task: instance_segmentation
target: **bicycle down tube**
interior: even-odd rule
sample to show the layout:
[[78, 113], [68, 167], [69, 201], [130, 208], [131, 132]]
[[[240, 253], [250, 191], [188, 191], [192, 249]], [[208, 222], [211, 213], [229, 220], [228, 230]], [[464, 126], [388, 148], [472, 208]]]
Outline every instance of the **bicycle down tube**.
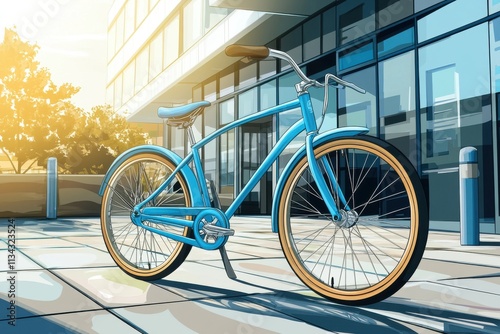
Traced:
[[[142, 202], [137, 205], [134, 211], [137, 215], [133, 219], [135, 223], [147, 229], [186, 243], [187, 238], [145, 226], [139, 222], [146, 220], [151, 220], [160, 223], [193, 228], [193, 221], [189, 220], [162, 216], [194, 216], [203, 210], [203, 208], [180, 208], [158, 207], [142, 207], [147, 203], [152, 200], [168, 187], [169, 183], [182, 168], [193, 161], [196, 174], [201, 191], [198, 195], [202, 197], [204, 203], [209, 203], [208, 189], [203, 181], [205, 179], [198, 150], [222, 134], [242, 125], [272, 115], [300, 107], [304, 118], [298, 121], [285, 132], [253, 175], [234, 200], [225, 213], [228, 220], [232, 217], [242, 202], [266, 172], [278, 158], [284, 150], [298, 135], [304, 131], [310, 132], [307, 136], [308, 140], [306, 144], [312, 149], [312, 142], [316, 126], [309, 94], [305, 92], [300, 98], [245, 117], [223, 127], [192, 146], [192, 151], [160, 187]], [[334, 219], [340, 219], [339, 213], [317, 163], [312, 153], [312, 160], [310, 164], [313, 170], [313, 176], [320, 187], [320, 191]], [[339, 190], [335, 178], [331, 178], [335, 189]], [[331, 177], [333, 172], [326, 169], [327, 174]], [[341, 196], [342, 202], [345, 207], [345, 199]]]

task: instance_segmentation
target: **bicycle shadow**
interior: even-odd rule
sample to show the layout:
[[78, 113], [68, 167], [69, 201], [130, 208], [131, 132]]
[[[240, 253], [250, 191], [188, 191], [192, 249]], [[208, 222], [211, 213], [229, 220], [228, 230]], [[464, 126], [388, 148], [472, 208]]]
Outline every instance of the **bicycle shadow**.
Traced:
[[[500, 333], [500, 320], [498, 319], [461, 312], [420, 304], [408, 299], [393, 296], [383, 301], [367, 306], [359, 307], [336, 304], [321, 297], [297, 292], [279, 291], [268, 293], [250, 294], [231, 289], [174, 281], [164, 280], [154, 282], [164, 287], [205, 294], [206, 298], [196, 298], [191, 301], [228, 310], [241, 312], [253, 315], [262, 315], [270, 317], [292, 318], [329, 331], [352, 333], [368, 333], [372, 334], [393, 333], [420, 333], [424, 328], [430, 331], [452, 333]], [[237, 279], [242, 284], [265, 289], [269, 288]]]

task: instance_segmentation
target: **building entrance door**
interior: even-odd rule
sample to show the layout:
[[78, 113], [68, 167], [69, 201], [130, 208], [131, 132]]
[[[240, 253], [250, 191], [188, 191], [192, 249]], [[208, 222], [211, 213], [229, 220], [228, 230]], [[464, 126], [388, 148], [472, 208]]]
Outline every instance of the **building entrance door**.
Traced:
[[[272, 117], [262, 119], [259, 123], [248, 124], [241, 127], [240, 148], [240, 167], [241, 173], [239, 177], [240, 191], [244, 187], [268, 154], [272, 146]], [[270, 215], [272, 203], [272, 168], [270, 168], [263, 177], [244, 200], [239, 210], [240, 214]]]

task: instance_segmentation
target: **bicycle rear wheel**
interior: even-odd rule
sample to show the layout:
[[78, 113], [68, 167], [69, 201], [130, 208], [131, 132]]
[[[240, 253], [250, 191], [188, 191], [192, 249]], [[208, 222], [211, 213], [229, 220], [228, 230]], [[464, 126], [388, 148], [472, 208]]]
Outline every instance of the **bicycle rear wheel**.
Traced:
[[[191, 246], [171, 239], [149, 231], [132, 223], [131, 214], [135, 205], [144, 200], [162, 184], [175, 168], [175, 164], [165, 157], [152, 153], [137, 153], [122, 163], [112, 175], [103, 195], [101, 210], [101, 228], [106, 247], [115, 262], [124, 272], [133, 277], [144, 280], [154, 280], [159, 279], [173, 272], [185, 259], [191, 250]], [[172, 206], [187, 207], [191, 205], [187, 184], [180, 172], [162, 193], [145, 206]], [[154, 228], [185, 236], [192, 237], [192, 230], [182, 227], [169, 226], [145, 220], [144, 224]]]
[[[370, 304], [389, 297], [407, 282], [418, 266], [426, 245], [428, 229], [428, 217], [426, 200], [417, 174], [410, 162], [397, 150], [386, 142], [372, 137], [361, 136], [331, 141], [322, 144], [313, 151], [342, 216], [340, 221], [333, 220], [322, 199], [311, 174], [306, 155], [301, 159], [288, 176], [279, 205], [279, 238], [285, 257], [296, 274], [306, 285], [317, 293], [335, 302], [351, 305]], [[329, 164], [347, 203], [344, 207], [334, 184], [327, 176], [325, 164]]]

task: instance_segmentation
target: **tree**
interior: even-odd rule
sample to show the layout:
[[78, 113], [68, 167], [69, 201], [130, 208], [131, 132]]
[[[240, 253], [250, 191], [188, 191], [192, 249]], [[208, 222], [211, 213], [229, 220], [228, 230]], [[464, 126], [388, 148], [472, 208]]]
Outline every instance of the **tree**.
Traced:
[[4, 41], [0, 45], [0, 149], [8, 158], [13, 168], [16, 173], [26, 173], [35, 163], [46, 160], [61, 144], [61, 140], [65, 138], [63, 133], [65, 128], [70, 124], [75, 113], [68, 110], [74, 111], [74, 107], [68, 100], [80, 90], [68, 83], [58, 86], [53, 83], [49, 70], [41, 67], [36, 58], [39, 47], [22, 40], [13, 29], [5, 29]]
[[83, 116], [76, 122], [75, 131], [70, 145], [61, 150], [58, 154], [61, 167], [73, 174], [100, 174], [105, 172], [109, 167], [117, 155], [134, 146], [145, 144], [150, 137], [137, 128], [132, 127], [127, 121], [125, 117], [118, 114], [109, 105], [95, 106], [90, 113]]

